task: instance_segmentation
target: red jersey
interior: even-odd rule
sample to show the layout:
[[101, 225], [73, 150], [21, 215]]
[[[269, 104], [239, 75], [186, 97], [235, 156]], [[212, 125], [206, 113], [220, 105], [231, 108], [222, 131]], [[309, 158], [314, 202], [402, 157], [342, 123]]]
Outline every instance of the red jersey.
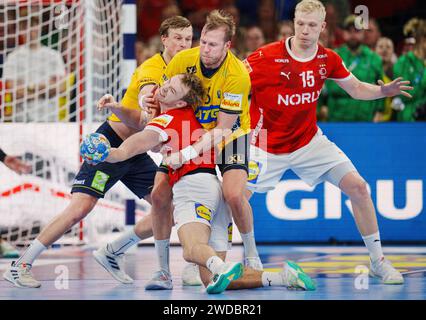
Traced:
[[[279, 154], [292, 152], [308, 144], [317, 131], [316, 107], [324, 82], [327, 78], [345, 80], [351, 77], [342, 60], [335, 52], [319, 45], [316, 52], [312, 57], [304, 59], [298, 58], [290, 51], [290, 38], [266, 45], [253, 52], [244, 62], [251, 76], [252, 93], [250, 109], [251, 123], [253, 134], [252, 143], [270, 153]], [[261, 141], [259, 133], [261, 129], [267, 129], [267, 145]]]
[[[157, 131], [159, 133], [162, 140], [170, 149], [170, 153], [177, 152], [194, 143], [206, 132], [197, 119], [192, 108], [191, 106], [177, 109], [173, 109], [161, 114], [149, 122], [146, 127], [148, 129]], [[173, 171], [169, 169], [170, 184], [172, 185], [178, 181], [183, 176], [197, 169], [202, 168], [211, 169], [215, 170], [214, 155], [214, 149], [212, 149], [210, 153], [205, 153], [201, 156], [186, 163], [178, 169]]]

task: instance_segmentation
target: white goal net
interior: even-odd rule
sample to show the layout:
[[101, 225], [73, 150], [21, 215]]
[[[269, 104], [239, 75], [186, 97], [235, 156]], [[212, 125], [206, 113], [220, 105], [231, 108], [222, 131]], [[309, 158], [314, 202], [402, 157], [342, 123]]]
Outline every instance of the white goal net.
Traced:
[[[98, 123], [105, 119], [105, 115], [96, 111], [94, 105], [103, 94], [109, 93], [119, 100], [123, 89], [121, 81], [122, 42], [121, 21], [121, 0], [2, 0], [0, 5], [0, 147], [8, 154], [21, 156], [33, 166], [32, 174], [19, 176], [0, 164], [0, 236], [16, 244], [25, 244], [36, 236], [42, 227], [68, 204], [70, 199], [69, 190], [80, 164], [79, 143], [84, 132], [93, 131]], [[97, 233], [105, 233], [124, 227], [124, 194], [118, 185], [106, 198], [98, 203], [87, 224], [75, 226], [64, 239], [69, 242], [82, 240], [84, 231], [95, 228]]]

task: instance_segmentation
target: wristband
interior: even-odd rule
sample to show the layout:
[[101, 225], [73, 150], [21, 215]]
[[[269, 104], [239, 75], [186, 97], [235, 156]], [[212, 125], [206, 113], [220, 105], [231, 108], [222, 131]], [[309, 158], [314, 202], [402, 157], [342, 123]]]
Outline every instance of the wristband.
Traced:
[[192, 145], [190, 145], [180, 151], [182, 155], [184, 162], [187, 162], [193, 159], [198, 157], [198, 153], [197, 152]]
[[0, 150], [0, 162], [4, 162], [5, 157], [7, 156], [1, 148]]

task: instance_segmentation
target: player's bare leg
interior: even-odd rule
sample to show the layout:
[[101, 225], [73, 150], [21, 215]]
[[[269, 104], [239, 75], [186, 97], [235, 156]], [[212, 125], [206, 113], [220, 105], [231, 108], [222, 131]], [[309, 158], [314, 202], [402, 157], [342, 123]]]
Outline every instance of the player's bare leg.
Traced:
[[67, 207], [44, 228], [40, 234], [31, 244], [21, 257], [4, 273], [4, 278], [18, 287], [40, 287], [41, 285], [38, 281], [34, 279], [30, 271], [33, 263], [39, 255], [62, 236], [71, 228], [87, 216], [96, 204], [98, 199], [86, 194], [76, 192], [72, 194], [71, 201]]
[[350, 172], [343, 177], [339, 185], [340, 189], [347, 195], [349, 196], [352, 206], [356, 223], [359, 230], [370, 255], [371, 264], [370, 269], [370, 274], [379, 277], [386, 284], [402, 284], [404, 281], [402, 275], [395, 269], [394, 269], [389, 261], [385, 259], [383, 254], [375, 209], [365, 181], [357, 172]]
[[193, 222], [181, 226], [178, 231], [179, 240], [183, 248], [183, 256], [186, 261], [195, 263], [207, 269], [210, 273], [214, 275], [212, 280], [206, 285], [208, 293], [219, 293], [224, 291], [232, 280], [242, 277], [243, 267], [241, 263], [226, 263], [219, 257], [214, 249], [208, 245], [208, 243], [210, 236], [210, 227], [203, 223]]
[[262, 270], [263, 267], [258, 254], [254, 237], [253, 218], [252, 209], [246, 196], [246, 191], [247, 171], [240, 169], [233, 169], [224, 172], [222, 188], [224, 197], [232, 212], [233, 218], [240, 232], [243, 241], [245, 257], [245, 265], [258, 270]]

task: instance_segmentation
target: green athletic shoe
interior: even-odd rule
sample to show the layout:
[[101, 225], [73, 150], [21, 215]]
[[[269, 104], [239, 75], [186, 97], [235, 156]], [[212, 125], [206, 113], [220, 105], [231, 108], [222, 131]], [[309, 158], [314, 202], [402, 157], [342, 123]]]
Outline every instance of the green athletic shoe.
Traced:
[[1, 241], [0, 244], [0, 255], [4, 258], [19, 258], [19, 253], [12, 245], [5, 241]]
[[281, 273], [285, 283], [286, 283], [288, 288], [297, 289], [302, 289], [308, 291], [312, 291], [316, 289], [316, 285], [314, 281], [305, 273], [299, 265], [292, 261], [285, 261], [284, 269]]
[[211, 282], [207, 286], [206, 290], [208, 294], [216, 294], [221, 293], [226, 290], [231, 281], [239, 279], [243, 274], [243, 270], [244, 268], [242, 263], [225, 263], [220, 273], [215, 274]]

